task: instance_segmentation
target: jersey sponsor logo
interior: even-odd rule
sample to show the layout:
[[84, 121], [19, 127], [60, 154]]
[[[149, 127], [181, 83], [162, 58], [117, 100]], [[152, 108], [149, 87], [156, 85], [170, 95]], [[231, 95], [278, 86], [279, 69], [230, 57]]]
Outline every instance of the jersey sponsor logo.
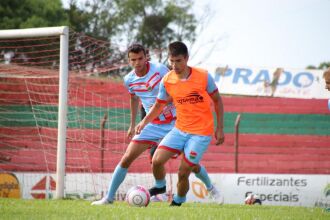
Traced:
[[155, 88], [157, 84], [161, 81], [161, 77], [159, 72], [156, 72], [155, 74], [151, 76], [149, 80], [146, 82], [141, 82], [133, 83], [129, 84], [129, 87], [132, 92], [148, 92]]
[[197, 92], [192, 92], [187, 95], [187, 96], [182, 98], [178, 98], [176, 101], [180, 104], [194, 104], [204, 102], [204, 100], [202, 96]]

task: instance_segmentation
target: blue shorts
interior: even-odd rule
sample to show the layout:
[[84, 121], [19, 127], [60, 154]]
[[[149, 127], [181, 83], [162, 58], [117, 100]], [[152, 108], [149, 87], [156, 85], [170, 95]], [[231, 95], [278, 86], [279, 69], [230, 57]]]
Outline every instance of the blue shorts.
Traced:
[[205, 151], [207, 150], [211, 140], [211, 136], [207, 136], [191, 134], [182, 131], [174, 127], [163, 139], [159, 144], [159, 148], [163, 149], [179, 154], [182, 152], [184, 153], [184, 160], [191, 166], [195, 165], [199, 163]]
[[144, 128], [140, 133], [140, 134], [135, 135], [132, 139], [133, 142], [144, 143], [150, 143], [151, 146], [156, 145], [160, 142], [169, 131], [171, 131], [174, 126], [175, 122], [175, 120], [174, 119], [171, 123], [165, 124], [155, 124], [151, 123], [147, 124]]

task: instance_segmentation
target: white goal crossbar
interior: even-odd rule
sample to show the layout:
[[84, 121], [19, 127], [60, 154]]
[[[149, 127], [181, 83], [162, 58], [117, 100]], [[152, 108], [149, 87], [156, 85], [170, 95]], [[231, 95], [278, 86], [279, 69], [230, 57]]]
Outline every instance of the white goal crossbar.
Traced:
[[69, 27], [63, 26], [61, 27], [32, 28], [26, 29], [4, 30], [0, 30], [0, 39], [8, 38], [7, 39], [13, 38], [11, 39], [30, 37], [37, 37], [56, 36], [60, 36], [60, 56], [59, 79], [59, 93], [58, 122], [58, 128], [57, 151], [57, 160], [56, 171], [57, 175], [56, 186], [56, 193], [55, 198], [60, 199], [64, 197], [64, 186], [66, 149], [66, 137], [67, 111], [68, 71], [69, 32]]

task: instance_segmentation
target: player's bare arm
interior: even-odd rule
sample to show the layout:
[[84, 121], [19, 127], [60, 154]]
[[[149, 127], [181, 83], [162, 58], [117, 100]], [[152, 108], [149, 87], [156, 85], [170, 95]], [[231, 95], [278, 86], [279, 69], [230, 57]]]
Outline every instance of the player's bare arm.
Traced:
[[131, 95], [130, 100], [130, 112], [131, 120], [129, 128], [127, 132], [127, 138], [131, 139], [134, 136], [135, 132], [135, 125], [136, 117], [138, 112], [139, 98], [135, 95]]
[[214, 103], [214, 105], [216, 116], [216, 124], [217, 124], [215, 132], [216, 145], [222, 144], [223, 143], [225, 139], [224, 132], [224, 111], [222, 99], [219, 93], [217, 92], [216, 92], [212, 94], [211, 97]]
[[140, 134], [140, 133], [145, 126], [156, 118], [162, 111], [166, 104], [166, 102], [156, 102], [152, 107], [149, 112], [146, 116], [135, 128], [135, 132], [136, 134]]

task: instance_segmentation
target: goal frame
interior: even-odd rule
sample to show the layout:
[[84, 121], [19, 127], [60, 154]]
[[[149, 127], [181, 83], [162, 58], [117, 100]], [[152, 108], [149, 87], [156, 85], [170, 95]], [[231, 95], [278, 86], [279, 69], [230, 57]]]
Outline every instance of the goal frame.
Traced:
[[0, 39], [12, 39], [30, 37], [37, 37], [60, 36], [60, 52], [59, 75], [59, 89], [58, 112], [58, 123], [57, 146], [57, 151], [56, 174], [56, 191], [55, 198], [60, 199], [64, 198], [65, 171], [66, 151], [67, 115], [68, 84], [68, 64], [69, 42], [69, 28], [66, 26], [62, 26], [58, 27], [32, 28], [22, 29], [0, 30]]

